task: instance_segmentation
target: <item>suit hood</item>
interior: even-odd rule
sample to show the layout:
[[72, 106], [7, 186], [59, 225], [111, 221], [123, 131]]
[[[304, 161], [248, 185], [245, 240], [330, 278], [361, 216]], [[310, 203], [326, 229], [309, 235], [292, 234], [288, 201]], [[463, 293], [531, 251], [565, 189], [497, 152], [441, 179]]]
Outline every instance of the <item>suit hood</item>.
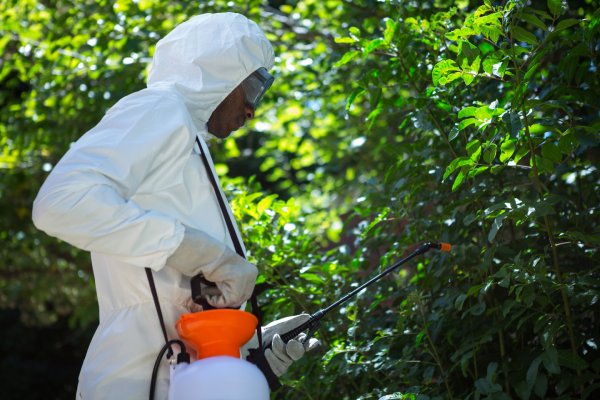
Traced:
[[198, 129], [205, 131], [208, 119], [217, 106], [248, 76], [261, 66], [269, 69], [273, 66], [274, 56], [272, 46], [256, 23], [239, 14], [232, 13], [198, 15], [179, 25], [157, 43], [148, 77], [147, 86], [151, 88], [158, 87], [170, 87], [176, 90], [181, 96]]

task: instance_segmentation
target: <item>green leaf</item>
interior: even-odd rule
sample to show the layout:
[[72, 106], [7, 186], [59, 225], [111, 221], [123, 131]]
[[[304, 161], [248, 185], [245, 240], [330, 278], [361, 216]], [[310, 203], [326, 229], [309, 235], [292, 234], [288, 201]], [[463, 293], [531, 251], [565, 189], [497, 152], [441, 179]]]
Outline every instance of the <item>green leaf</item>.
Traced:
[[538, 41], [536, 37], [533, 33], [529, 32], [523, 28], [518, 26], [513, 26], [511, 30], [511, 31], [513, 38], [519, 41], [528, 43], [529, 44], [535, 45], [539, 42]]
[[503, 214], [494, 219], [492, 223], [492, 225], [487, 237], [488, 241], [488, 242], [493, 243], [496, 236], [499, 230], [502, 226], [503, 225], [503, 221], [507, 215]]
[[464, 166], [472, 166], [473, 164], [473, 160], [467, 157], [460, 157], [455, 159], [449, 164], [444, 173], [442, 180], [443, 181], [452, 174], [455, 170]]
[[467, 176], [469, 178], [475, 177], [476, 176], [490, 169], [489, 168], [488, 166], [479, 166], [475, 168], [470, 170]]
[[466, 167], [463, 167], [459, 173], [457, 175], [452, 186], [452, 191], [455, 191], [462, 183], [466, 175]]
[[439, 100], [435, 102], [436, 107], [448, 113], [452, 112], [453, 111], [452, 106], [445, 101], [443, 100]]
[[390, 208], [386, 207], [378, 214], [376, 218], [371, 221], [361, 234], [363, 238], [367, 236], [367, 235], [373, 228], [386, 219], [390, 212]]
[[508, 289], [510, 286], [511, 278], [510, 274], [508, 274], [499, 281], [498, 284], [501, 287]]
[[526, 380], [529, 387], [533, 387], [537, 378], [538, 370], [540, 365], [542, 361], [541, 357], [536, 357], [532, 362], [529, 367], [526, 374]]
[[454, 302], [454, 306], [458, 311], [462, 310], [463, 305], [467, 297], [466, 294], [462, 293], [458, 296], [457, 296]]
[[556, 26], [553, 32], [555, 33], [569, 28], [570, 27], [578, 24], [581, 22], [577, 19], [567, 19], [560, 21]]
[[478, 218], [477, 214], [473, 213], [469, 213], [471, 214], [467, 214], [463, 219], [463, 223], [466, 227], [467, 226], [474, 222]]
[[334, 40], [335, 43], [346, 44], [356, 43], [358, 41], [356, 38], [350, 37], [336, 37]]
[[497, 152], [497, 145], [493, 143], [490, 143], [485, 149], [483, 153], [483, 159], [486, 163], [491, 164], [494, 160], [496, 156]]
[[377, 38], [369, 42], [364, 51], [365, 56], [384, 45], [384, 39], [380, 38]]
[[536, 217], [542, 217], [555, 214], [556, 213], [554, 208], [550, 205], [546, 204], [537, 204], [532, 208], [534, 209], [533, 214]]
[[513, 157], [513, 161], [516, 163], [517, 163], [525, 156], [530, 152], [529, 148], [525, 145], [522, 146], [517, 148], [516, 152]]
[[467, 153], [471, 159], [475, 162], [479, 162], [478, 161], [481, 155], [481, 142], [477, 139], [473, 140], [467, 144], [466, 149]]
[[464, 83], [468, 86], [474, 81], [475, 77], [472, 73], [468, 72], [463, 72], [461, 76], [462, 76]]
[[457, 127], [453, 127], [449, 133], [448, 136], [448, 140], [451, 141], [452, 141], [457, 138], [460, 132], [459, 129]]
[[527, 381], [522, 380], [520, 381], [519, 381], [514, 385], [515, 391], [518, 396], [521, 400], [527, 400], [530, 398], [531, 394], [532, 387], [528, 386], [526, 382]]
[[277, 196], [275, 195], [270, 195], [260, 200], [257, 206], [257, 211], [261, 214], [270, 207]]
[[480, 69], [481, 64], [481, 60], [480, 56], [477, 56], [471, 65], [471, 70], [476, 74], [478, 74]]
[[477, 46], [473, 45], [473, 44], [466, 40], [462, 40], [459, 42], [459, 46], [458, 59], [460, 64], [463, 65], [465, 64], [468, 65], [473, 61], [470, 60], [474, 60], [480, 56], [480, 52]]
[[476, 110], [475, 117], [480, 121], [489, 121], [493, 116], [496, 111], [497, 110], [492, 110], [486, 105], [481, 107], [480, 107]]
[[499, 64], [500, 64], [500, 62], [497, 58], [493, 57], [487, 57], [483, 60], [482, 67], [484, 71], [484, 72], [490, 75], [493, 75], [494, 67], [494, 65]]
[[[461, 72], [454, 72], [449, 74], [445, 77], [440, 79], [440, 84], [444, 85], [449, 83], [453, 81], [462, 77], [463, 73]], [[442, 83], [442, 79], [443, 79], [443, 83]]]
[[477, 34], [477, 32], [473, 29], [469, 27], [463, 27], [446, 33], [446, 37], [450, 40], [454, 40], [455, 41], [461, 38], [467, 38], [469, 37]]
[[541, 153], [543, 157], [552, 161], [555, 163], [560, 163], [562, 160], [562, 153], [557, 143], [552, 141], [548, 141], [542, 145]]
[[459, 130], [463, 130], [467, 127], [473, 124], [477, 124], [479, 122], [477, 119], [473, 118], [467, 118], [462, 120], [461, 120], [459, 124]]
[[512, 137], [517, 137], [519, 133], [523, 127], [519, 114], [511, 111], [509, 111], [502, 116], [502, 120], [506, 123], [510, 133]]
[[483, 314], [485, 312], [486, 308], [486, 303], [482, 301], [479, 301], [478, 303], [469, 308], [468, 312], [472, 315], [475, 316], [479, 316]]
[[493, 382], [488, 378], [481, 378], [475, 381], [475, 386], [479, 393], [486, 395], [492, 395], [486, 399], [495, 399], [494, 394], [500, 392], [503, 388], [498, 384]]
[[546, 398], [546, 394], [548, 386], [548, 379], [546, 375], [542, 372], [541, 371], [538, 375], [534, 384], [534, 392], [538, 397], [542, 399]]
[[367, 129], [371, 130], [374, 124], [377, 120], [379, 116], [383, 111], [383, 106], [381, 102], [379, 102], [375, 108], [371, 111], [367, 117], [368, 124]]
[[349, 111], [352, 105], [356, 99], [357, 98], [361, 95], [365, 93], [365, 89], [363, 87], [359, 87], [355, 89], [354, 90], [348, 98], [347, 102], [346, 103], [346, 111]]
[[386, 28], [384, 34], [384, 41], [386, 45], [390, 44], [396, 31], [397, 26], [397, 22], [390, 18], [389, 18], [385, 21], [386, 24]]
[[533, 162], [534, 158], [537, 166], [538, 173], [552, 173], [554, 170], [555, 163], [551, 160], [547, 158], [537, 155], [535, 155], [535, 157], [530, 159], [530, 166], [533, 167]]
[[559, 364], [570, 369], [577, 370], [581, 370], [587, 368], [588, 363], [578, 355], [573, 353], [569, 350], [558, 350], [558, 356]]
[[349, 30], [350, 34], [356, 37], [356, 38], [360, 38], [361, 37], [361, 33], [359, 28], [352, 26], [354, 27], [350, 27]]
[[460, 110], [458, 114], [458, 118], [463, 118], [471, 116], [474, 116], [478, 108], [476, 107], [471, 106], [467, 106]]
[[415, 346], [418, 348], [422, 340], [425, 336], [425, 333], [422, 331], [418, 333], [415, 339]]
[[369, 103], [372, 109], [373, 108], [377, 108], [381, 103], [381, 98], [383, 91], [381, 87], [378, 86], [369, 88]]
[[555, 17], [561, 15], [563, 12], [563, 0], [547, 0], [547, 4], [548, 8], [550, 11]]
[[325, 281], [322, 276], [318, 275], [314, 273], [301, 273], [299, 276], [303, 279], [312, 283], [314, 283], [318, 285], [323, 284]]
[[437, 63], [434, 67], [432, 71], [432, 80], [434, 85], [438, 85], [440, 78], [447, 76], [450, 72], [457, 71], [461, 71], [454, 60], [444, 60]]
[[544, 352], [541, 357], [544, 366], [547, 371], [552, 374], [559, 374], [561, 370], [560, 369], [558, 354], [557, 350], [553, 347], [548, 347]]
[[346, 64], [352, 60], [361, 53], [361, 52], [357, 50], [353, 50], [344, 54], [341, 59], [334, 64], [334, 67], [338, 67], [342, 66]]
[[529, 64], [527, 71], [525, 74], [523, 79], [527, 81], [529, 81], [535, 73], [541, 64], [538, 62], [531, 62], [533, 63]]
[[538, 18], [535, 14], [531, 13], [522, 13], [521, 18], [532, 25], [545, 31], [549, 30], [548, 29], [547, 25]]

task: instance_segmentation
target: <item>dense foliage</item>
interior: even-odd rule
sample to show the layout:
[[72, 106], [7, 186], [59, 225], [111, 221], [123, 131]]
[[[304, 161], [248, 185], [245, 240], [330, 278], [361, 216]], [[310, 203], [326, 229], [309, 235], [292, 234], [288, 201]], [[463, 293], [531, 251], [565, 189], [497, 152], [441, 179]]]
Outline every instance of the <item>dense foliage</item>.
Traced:
[[467, 0], [380, 1], [372, 0], [223, 1], [107, 0], [11, 0], [0, 3], [0, 174], [1, 221], [0, 312], [2, 323], [1, 398], [43, 397], [24, 390], [36, 379], [60, 398], [72, 398], [78, 366], [97, 319], [93, 281], [88, 256], [35, 230], [30, 221], [31, 203], [43, 179], [71, 142], [96, 123], [115, 100], [142, 87], [153, 44], [177, 23], [198, 12], [240, 11], [259, 23], [276, 47], [275, 84], [250, 127], [212, 148], [253, 261], [261, 267], [260, 296], [268, 320], [302, 311], [313, 312], [343, 295], [426, 240], [453, 242], [451, 254], [428, 252], [393, 276], [377, 283], [325, 319], [318, 333], [324, 347], [292, 368], [280, 396], [291, 399], [476, 399], [595, 398], [600, 392], [600, 253], [600, 102], [600, 12], [597, 1], [521, 0], [471, 2]]

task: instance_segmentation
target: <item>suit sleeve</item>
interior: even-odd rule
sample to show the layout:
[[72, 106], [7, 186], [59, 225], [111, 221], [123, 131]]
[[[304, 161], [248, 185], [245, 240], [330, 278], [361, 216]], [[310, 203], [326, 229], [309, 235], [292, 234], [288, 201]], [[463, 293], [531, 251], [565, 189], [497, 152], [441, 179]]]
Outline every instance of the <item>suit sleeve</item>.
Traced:
[[167, 258], [174, 252], [183, 239], [184, 229], [182, 224], [174, 218], [154, 210], [144, 210], [129, 199], [148, 175], [160, 173], [166, 168], [178, 168], [191, 151], [193, 144], [193, 136], [185, 123], [187, 116], [182, 105], [177, 101], [162, 96], [148, 95], [123, 100], [110, 110], [98, 125], [77, 141], [54, 168], [41, 188], [34, 202], [32, 215], [35, 226], [49, 234], [82, 249], [116, 256], [130, 264], [157, 270], [163, 267]]

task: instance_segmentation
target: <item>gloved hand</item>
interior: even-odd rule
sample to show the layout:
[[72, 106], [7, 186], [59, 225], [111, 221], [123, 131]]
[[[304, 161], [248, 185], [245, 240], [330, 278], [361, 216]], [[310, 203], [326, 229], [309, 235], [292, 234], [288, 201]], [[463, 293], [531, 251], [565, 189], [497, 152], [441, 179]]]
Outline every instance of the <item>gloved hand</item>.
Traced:
[[183, 274], [191, 277], [202, 273], [206, 279], [216, 284], [219, 291], [207, 295], [206, 300], [213, 306], [219, 308], [231, 307], [237, 308], [251, 297], [258, 272], [256, 267], [230, 249], [229, 247], [202, 231], [186, 227], [183, 240], [180, 245], [167, 260], [166, 265], [177, 270]]
[[320, 341], [315, 338], [311, 338], [305, 342], [306, 334], [302, 333], [295, 338], [290, 340], [286, 345], [279, 336], [299, 326], [308, 320], [310, 316], [305, 313], [297, 315], [288, 317], [274, 321], [263, 327], [263, 346], [267, 347], [270, 343], [271, 347], [266, 349], [264, 355], [273, 373], [278, 377], [284, 374], [293, 362], [299, 360], [308, 351], [312, 350], [320, 345]]

